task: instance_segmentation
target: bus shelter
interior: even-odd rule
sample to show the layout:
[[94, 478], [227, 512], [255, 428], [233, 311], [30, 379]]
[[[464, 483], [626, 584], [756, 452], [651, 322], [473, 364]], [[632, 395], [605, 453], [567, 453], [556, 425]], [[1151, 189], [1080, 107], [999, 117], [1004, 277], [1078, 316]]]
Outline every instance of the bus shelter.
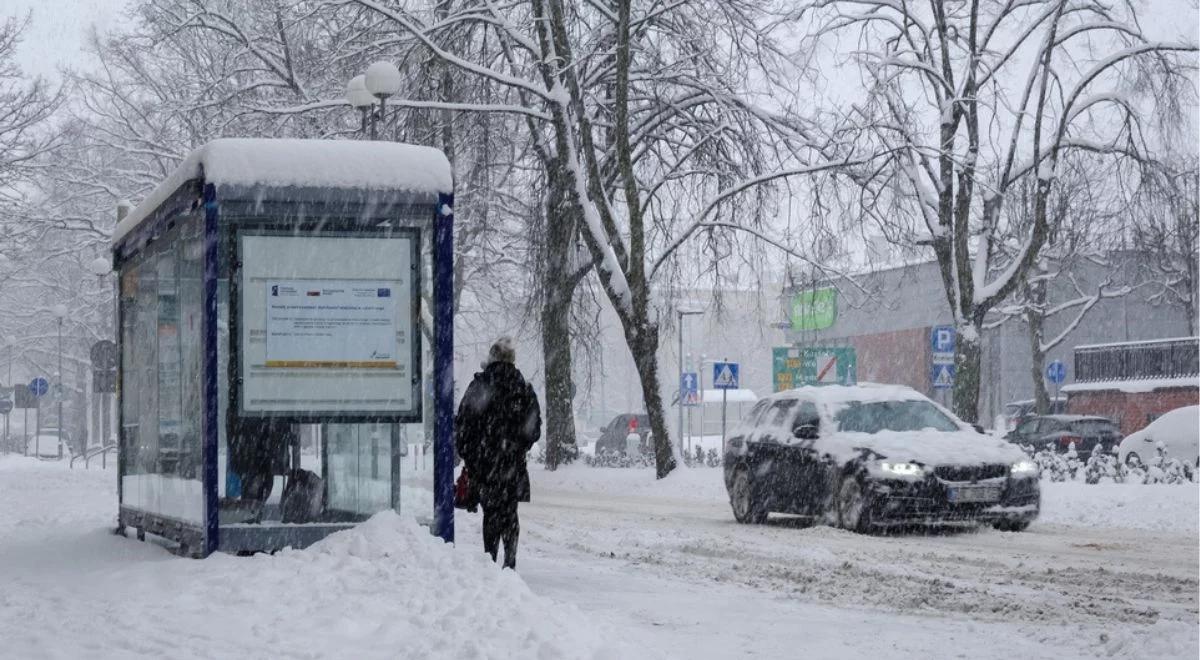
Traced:
[[[305, 546], [387, 509], [429, 520], [436, 535], [453, 540], [452, 429], [453, 418], [452, 331], [453, 188], [451, 168], [443, 153], [431, 148], [387, 142], [249, 139], [218, 139], [200, 147], [119, 222], [111, 247], [118, 278], [119, 503], [118, 534], [132, 527], [142, 540], [148, 532], [174, 541], [184, 555], [205, 556], [215, 551], [248, 552]], [[405, 447], [432, 445], [433, 467], [428, 484], [402, 484]]]

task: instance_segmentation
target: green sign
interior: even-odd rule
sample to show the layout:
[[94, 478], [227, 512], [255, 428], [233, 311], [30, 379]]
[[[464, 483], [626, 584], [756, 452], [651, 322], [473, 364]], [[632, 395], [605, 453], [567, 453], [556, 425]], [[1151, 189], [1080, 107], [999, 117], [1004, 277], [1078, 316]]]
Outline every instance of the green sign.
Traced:
[[773, 377], [774, 391], [778, 392], [806, 385], [822, 385], [833, 384], [852, 385], [857, 383], [857, 371], [856, 352], [853, 347], [775, 347], [773, 351]]
[[795, 295], [792, 301], [791, 312], [791, 327], [793, 331], [814, 330], [827, 329], [833, 325], [837, 316], [837, 290], [833, 288], [825, 288], [804, 291]]

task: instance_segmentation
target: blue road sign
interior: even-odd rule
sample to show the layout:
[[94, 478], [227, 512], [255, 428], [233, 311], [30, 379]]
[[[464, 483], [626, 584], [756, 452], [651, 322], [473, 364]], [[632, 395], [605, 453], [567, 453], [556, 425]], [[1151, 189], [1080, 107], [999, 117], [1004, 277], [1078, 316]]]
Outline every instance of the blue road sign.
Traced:
[[955, 378], [955, 368], [954, 364], [948, 363], [933, 363], [931, 373], [931, 381], [933, 389], [949, 389], [953, 387]]
[[1062, 383], [1065, 379], [1066, 375], [1066, 365], [1060, 360], [1055, 360], [1047, 364], [1045, 374], [1047, 380], [1057, 385]]
[[694, 372], [685, 372], [681, 374], [680, 391], [680, 398], [684, 406], [692, 406], [699, 405], [699, 382], [698, 374]]
[[45, 395], [49, 390], [49, 384], [47, 380], [38, 376], [32, 380], [29, 385], [29, 390], [34, 397], [40, 397]]
[[713, 365], [713, 385], [714, 389], [722, 390], [739, 389], [739, 367], [738, 363], [728, 362], [715, 362]]
[[936, 354], [953, 354], [955, 350], [955, 339], [956, 335], [955, 330], [952, 326], [946, 326], [935, 326], [931, 328], [931, 342], [932, 352]]

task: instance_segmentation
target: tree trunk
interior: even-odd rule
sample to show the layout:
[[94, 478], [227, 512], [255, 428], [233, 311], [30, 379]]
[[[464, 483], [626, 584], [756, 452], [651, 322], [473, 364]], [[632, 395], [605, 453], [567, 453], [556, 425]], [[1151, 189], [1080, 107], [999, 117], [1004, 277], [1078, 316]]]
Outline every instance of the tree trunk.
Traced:
[[1045, 354], [1042, 348], [1043, 341], [1044, 315], [1046, 300], [1046, 286], [1044, 280], [1040, 280], [1027, 287], [1028, 291], [1029, 306], [1026, 311], [1026, 321], [1028, 325], [1031, 354], [1031, 374], [1035, 403], [1035, 411], [1040, 415], [1048, 414], [1050, 410], [1050, 402], [1043, 374], [1045, 359]]
[[561, 449], [564, 444], [574, 445], [576, 441], [573, 414], [573, 393], [572, 358], [570, 346], [569, 313], [571, 302], [570, 291], [548, 289], [545, 293], [541, 319], [545, 373], [546, 450], [545, 469], [554, 471], [561, 462]]
[[571, 204], [564, 188], [567, 183], [559, 173], [561, 168], [554, 164], [548, 168], [548, 197], [544, 219], [545, 249], [542, 260], [542, 299], [541, 322], [545, 379], [546, 441], [545, 468], [552, 471], [560, 464], [562, 444], [574, 445], [576, 441], [573, 413], [573, 377], [570, 328], [570, 310], [578, 280], [571, 271], [571, 258], [578, 214], [577, 209]]
[[981, 324], [973, 322], [960, 326], [957, 330], [955, 362], [956, 371], [953, 392], [953, 406], [955, 414], [965, 421], [973, 424], [978, 421], [978, 404], [980, 389], [982, 362], [981, 339]]
[[660, 388], [657, 353], [659, 339], [658, 328], [645, 320], [626, 325], [626, 341], [630, 348], [643, 392], [643, 399], [650, 424], [653, 439], [656, 468], [656, 477], [661, 479], [668, 475], [677, 465], [667, 428]]

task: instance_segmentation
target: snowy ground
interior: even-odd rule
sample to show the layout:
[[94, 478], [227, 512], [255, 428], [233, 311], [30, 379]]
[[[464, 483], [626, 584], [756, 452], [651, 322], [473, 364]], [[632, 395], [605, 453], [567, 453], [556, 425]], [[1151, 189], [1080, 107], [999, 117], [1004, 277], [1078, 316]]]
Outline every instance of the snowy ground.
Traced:
[[445, 547], [391, 514], [307, 551], [252, 558], [217, 556], [201, 561], [176, 558], [161, 548], [108, 534], [115, 506], [114, 474], [0, 456], [0, 657], [378, 657], [701, 658], [1056, 657], [1197, 658], [1198, 487], [1045, 484], [1043, 517], [1023, 534], [954, 529], [920, 535], [868, 537], [782, 519], [760, 527], [733, 523], [717, 469], [681, 470], [661, 483], [648, 470], [569, 468], [551, 474], [534, 468], [534, 503], [523, 506], [520, 574], [503, 573], [479, 559], [479, 516], [459, 514], [457, 548]]

